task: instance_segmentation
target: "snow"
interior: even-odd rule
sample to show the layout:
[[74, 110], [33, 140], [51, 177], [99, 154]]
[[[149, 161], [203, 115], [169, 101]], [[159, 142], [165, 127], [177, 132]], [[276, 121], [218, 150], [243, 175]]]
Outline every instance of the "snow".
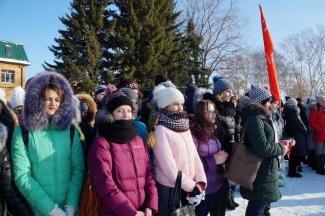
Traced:
[[[282, 198], [278, 201], [271, 204], [271, 212], [270, 210], [272, 216], [315, 216], [325, 216], [325, 176], [318, 175], [311, 168], [306, 165], [303, 165], [302, 178], [291, 178], [287, 177], [286, 187], [280, 189], [282, 194]], [[243, 199], [239, 193], [239, 188], [237, 186], [235, 194], [235, 201], [240, 205], [235, 210], [231, 211], [227, 211], [226, 216], [245, 216], [245, 211], [248, 201]]]

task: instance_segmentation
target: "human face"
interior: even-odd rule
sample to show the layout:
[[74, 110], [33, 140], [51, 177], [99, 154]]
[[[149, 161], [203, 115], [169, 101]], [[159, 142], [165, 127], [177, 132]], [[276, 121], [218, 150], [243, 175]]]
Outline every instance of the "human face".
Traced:
[[139, 100], [132, 100], [133, 106], [133, 117], [136, 117], [138, 112], [139, 104]]
[[131, 120], [133, 115], [132, 108], [131, 106], [127, 105], [122, 105], [118, 107], [112, 112], [114, 113], [112, 113], [114, 120]]
[[61, 102], [61, 98], [59, 96], [57, 92], [52, 89], [46, 89], [45, 94], [45, 108], [47, 115], [52, 116], [56, 113], [59, 107]]
[[208, 106], [208, 110], [204, 111], [204, 117], [206, 121], [210, 124], [214, 124], [216, 121], [216, 117], [215, 106], [213, 104], [209, 103]]
[[232, 91], [233, 90], [229, 89], [225, 91], [221, 94], [221, 100], [225, 102], [229, 102], [230, 100], [233, 95]]
[[276, 101], [270, 104], [270, 109], [272, 112], [273, 113], [277, 112], [278, 106], [278, 102]]
[[175, 102], [167, 106], [167, 111], [174, 112], [182, 112], [183, 110], [183, 106], [184, 104], [179, 102]]
[[269, 110], [271, 109], [271, 107], [270, 109], [271, 105], [270, 101], [267, 101], [264, 105], [265, 108]]

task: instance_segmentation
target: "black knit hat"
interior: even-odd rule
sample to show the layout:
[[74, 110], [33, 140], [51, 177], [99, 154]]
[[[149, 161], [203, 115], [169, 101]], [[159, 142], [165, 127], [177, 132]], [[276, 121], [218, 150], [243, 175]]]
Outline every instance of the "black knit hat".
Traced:
[[124, 95], [121, 95], [114, 97], [110, 100], [109, 100], [107, 104], [107, 108], [111, 114], [114, 110], [118, 107], [124, 105], [129, 105], [133, 110], [133, 105], [132, 101], [126, 96]]
[[159, 85], [161, 83], [168, 81], [168, 78], [164, 76], [159, 74], [160, 75], [156, 75], [155, 78], [155, 86]]

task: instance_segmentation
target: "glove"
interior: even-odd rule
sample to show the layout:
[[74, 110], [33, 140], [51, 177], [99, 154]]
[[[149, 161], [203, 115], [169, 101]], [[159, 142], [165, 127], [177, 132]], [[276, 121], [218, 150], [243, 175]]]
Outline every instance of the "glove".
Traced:
[[192, 197], [196, 197], [194, 196], [201, 194], [204, 190], [205, 192], [205, 183], [203, 182], [197, 182], [195, 185], [194, 189], [193, 190], [190, 194], [189, 196]]
[[55, 204], [54, 210], [53, 208], [52, 210], [49, 214], [49, 216], [66, 216], [66, 214], [62, 209], [58, 207], [58, 204]]
[[192, 192], [187, 196], [187, 201], [188, 199], [189, 204], [197, 206], [198, 205], [199, 205], [202, 200], [205, 200], [205, 183], [203, 182], [197, 182]]
[[67, 205], [65, 205], [64, 210], [66, 214], [66, 216], [74, 216], [75, 210], [76, 210], [73, 206]]
[[205, 200], [205, 192], [204, 190], [201, 194], [194, 196], [196, 197], [187, 196], [187, 198], [186, 198], [190, 205], [194, 205], [195, 206], [199, 205], [202, 200]]

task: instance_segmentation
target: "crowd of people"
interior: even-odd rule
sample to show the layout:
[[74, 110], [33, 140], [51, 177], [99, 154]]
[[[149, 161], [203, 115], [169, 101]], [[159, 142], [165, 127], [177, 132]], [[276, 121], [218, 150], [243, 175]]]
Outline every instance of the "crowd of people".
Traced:
[[[167, 77], [160, 75], [156, 76], [154, 90], [144, 95], [136, 81], [121, 78], [117, 83], [98, 86], [92, 94], [85, 93], [74, 95], [70, 84], [65, 77], [55, 72], [43, 72], [29, 79], [24, 89], [20, 86], [14, 88], [11, 98], [7, 100], [5, 92], [0, 88], [0, 215], [27, 216], [31, 215], [70, 216], [79, 214], [79, 202], [85, 175], [88, 173], [100, 202], [100, 210], [93, 215], [149, 216], [154, 215], [168, 216], [181, 206], [195, 206], [195, 216], [224, 216], [227, 210], [233, 210], [238, 207], [234, 197], [236, 183], [224, 177], [223, 173], [227, 170], [235, 144], [242, 141], [251, 152], [261, 158], [261, 163], [251, 190], [239, 185], [242, 197], [249, 200], [245, 215], [250, 216], [270, 215], [271, 203], [281, 199], [279, 188], [285, 185], [286, 176], [293, 178], [302, 177], [301, 163], [307, 163], [320, 175], [325, 175], [325, 93], [320, 92], [315, 98], [309, 98], [306, 104], [301, 98], [288, 97], [283, 104], [275, 98], [267, 88], [259, 85], [252, 85], [249, 91], [241, 96], [234, 96], [232, 84], [220, 76], [213, 77], [213, 90], [200, 88], [194, 85], [188, 86], [184, 95]], [[288, 174], [284, 166], [284, 159], [289, 159]], [[180, 191], [176, 186], [180, 178]]]

